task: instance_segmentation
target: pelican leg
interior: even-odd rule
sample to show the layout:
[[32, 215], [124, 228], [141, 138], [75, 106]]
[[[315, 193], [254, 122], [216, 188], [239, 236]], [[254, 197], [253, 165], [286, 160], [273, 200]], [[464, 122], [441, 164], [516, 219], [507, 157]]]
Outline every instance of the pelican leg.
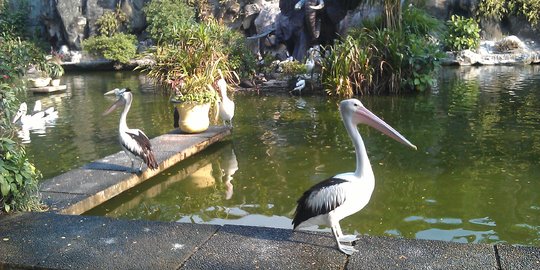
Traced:
[[132, 173], [135, 172], [134, 169], [134, 161], [131, 156], [126, 149], [123, 149], [125, 153], [131, 162], [131, 167], [129, 171], [130, 172]]
[[337, 245], [338, 249], [342, 252], [348, 255], [352, 255], [353, 253], [359, 251], [352, 246], [345, 245], [341, 244], [338, 235], [338, 231], [339, 225], [337, 226], [332, 226], [332, 231], [334, 235]]
[[142, 172], [142, 168], [144, 161], [145, 160], [142, 160], [139, 166], [138, 171], [138, 172]]
[[347, 243], [351, 244], [355, 241], [360, 239], [355, 235], [343, 235], [339, 222], [335, 226], [337, 231], [339, 242], [343, 243]]

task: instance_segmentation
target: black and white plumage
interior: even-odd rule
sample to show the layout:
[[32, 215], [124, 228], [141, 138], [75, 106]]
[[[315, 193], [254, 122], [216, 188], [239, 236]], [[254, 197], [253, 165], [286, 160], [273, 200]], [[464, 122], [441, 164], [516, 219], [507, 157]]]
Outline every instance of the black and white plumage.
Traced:
[[119, 141], [124, 151], [131, 161], [131, 171], [134, 172], [134, 159], [138, 158], [142, 160], [138, 169], [140, 173], [142, 170], [142, 164], [145, 163], [149, 168], [153, 170], [158, 168], [158, 164], [153, 153], [150, 141], [141, 129], [130, 129], [127, 125], [126, 118], [132, 103], [133, 96], [131, 90], [128, 88], [119, 89], [117, 88], [104, 94], [106, 95], [115, 94], [119, 99], [106, 111], [102, 114], [105, 116], [121, 105], [125, 105], [121, 114], [119, 124]]
[[355, 147], [356, 159], [356, 168], [355, 172], [344, 173], [336, 175], [315, 185], [305, 192], [298, 201], [296, 211], [292, 222], [295, 229], [317, 225], [325, 225], [331, 227], [338, 249], [344, 253], [350, 255], [357, 250], [352, 247], [352, 242], [358, 239], [355, 235], [343, 235], [339, 222], [342, 219], [359, 211], [368, 204], [375, 185], [375, 179], [363, 141], [356, 126], [361, 123], [369, 125], [375, 128], [399, 142], [416, 149], [407, 139], [363, 106], [358, 99], [349, 99], [341, 102], [340, 107], [341, 116], [347, 131]]

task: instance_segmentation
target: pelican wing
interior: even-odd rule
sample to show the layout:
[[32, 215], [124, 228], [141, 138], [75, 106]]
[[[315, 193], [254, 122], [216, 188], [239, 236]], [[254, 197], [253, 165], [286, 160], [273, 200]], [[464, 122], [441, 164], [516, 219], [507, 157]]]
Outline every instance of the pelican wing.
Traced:
[[126, 132], [126, 134], [130, 136], [134, 141], [135, 143], [130, 145], [128, 144], [124, 144], [124, 147], [134, 154], [142, 159], [149, 168], [153, 169], [157, 169], [158, 165], [153, 152], [151, 148], [151, 143], [147, 136], [140, 130], [136, 129], [132, 130]]
[[297, 203], [298, 203], [293, 221], [294, 229], [303, 222], [313, 217], [326, 214], [340, 206], [345, 202], [345, 196], [344, 196], [346, 187], [342, 184], [349, 182], [347, 180], [336, 178], [330, 178], [315, 185], [304, 193]]

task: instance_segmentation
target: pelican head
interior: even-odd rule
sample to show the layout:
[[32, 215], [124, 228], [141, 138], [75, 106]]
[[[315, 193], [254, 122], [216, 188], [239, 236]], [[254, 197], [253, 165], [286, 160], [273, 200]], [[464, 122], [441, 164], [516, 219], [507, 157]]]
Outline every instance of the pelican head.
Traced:
[[131, 90], [128, 88], [116, 88], [114, 89], [109, 91], [104, 94], [105, 95], [110, 95], [115, 94], [118, 98], [118, 99], [115, 103], [111, 105], [111, 107], [104, 112], [103, 115], [107, 115], [120, 106], [131, 102], [132, 96]]
[[24, 101], [20, 106], [17, 112], [12, 121], [12, 123], [16, 123], [21, 117], [26, 115], [27, 113], [27, 105]]
[[370, 126], [378, 130], [384, 134], [403, 144], [404, 144], [416, 150], [418, 148], [410, 142], [403, 136], [393, 128], [366, 108], [364, 106], [359, 100], [355, 99], [348, 99], [341, 101], [339, 108], [344, 121], [353, 123], [355, 125], [361, 124], [365, 124]]

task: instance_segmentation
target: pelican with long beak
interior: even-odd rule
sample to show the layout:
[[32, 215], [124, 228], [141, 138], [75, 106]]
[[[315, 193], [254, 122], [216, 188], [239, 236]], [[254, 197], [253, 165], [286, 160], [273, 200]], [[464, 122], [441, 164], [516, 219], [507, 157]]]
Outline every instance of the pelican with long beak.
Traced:
[[414, 145], [389, 125], [372, 113], [357, 99], [349, 99], [341, 102], [339, 107], [344, 125], [354, 145], [356, 156], [356, 170], [353, 172], [338, 174], [315, 185], [305, 192], [297, 202], [297, 208], [292, 222], [295, 230], [304, 227], [319, 225], [329, 226], [333, 233], [339, 250], [348, 255], [357, 251], [351, 244], [358, 239], [355, 235], [343, 235], [339, 222], [344, 218], [358, 212], [367, 205], [374, 189], [375, 179], [363, 140], [357, 129], [358, 123], [366, 124], [378, 130], [399, 142], [416, 149]]
[[128, 88], [124, 88], [120, 89], [116, 88], [104, 94], [105, 95], [110, 95], [114, 94], [119, 98], [108, 110], [103, 113], [104, 116], [110, 113], [118, 107], [123, 105], [124, 107], [120, 117], [119, 126], [119, 141], [122, 148], [129, 158], [131, 162], [131, 172], [136, 172], [134, 169], [134, 161], [137, 157], [142, 160], [138, 169], [138, 173], [142, 172], [142, 164], [145, 163], [149, 168], [153, 170], [158, 168], [158, 164], [153, 153], [150, 141], [141, 129], [130, 129], [127, 125], [126, 121], [127, 115], [131, 106], [133, 96], [131, 90]]

